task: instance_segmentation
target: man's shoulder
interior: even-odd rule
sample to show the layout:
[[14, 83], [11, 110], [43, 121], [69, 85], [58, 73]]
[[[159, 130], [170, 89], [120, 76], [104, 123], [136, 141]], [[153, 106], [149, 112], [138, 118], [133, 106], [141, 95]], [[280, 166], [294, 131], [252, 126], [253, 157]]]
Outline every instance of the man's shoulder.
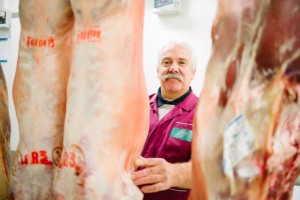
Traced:
[[197, 100], [198, 100], [198, 96], [193, 92], [192, 91], [190, 95], [193, 97], [191, 98], [193, 98]]
[[195, 109], [198, 101], [198, 97], [192, 92], [179, 104], [177, 104], [185, 110], [190, 112], [194, 112]]
[[196, 104], [198, 100], [198, 97], [195, 93], [191, 92], [187, 97], [186, 99], [191, 103]]

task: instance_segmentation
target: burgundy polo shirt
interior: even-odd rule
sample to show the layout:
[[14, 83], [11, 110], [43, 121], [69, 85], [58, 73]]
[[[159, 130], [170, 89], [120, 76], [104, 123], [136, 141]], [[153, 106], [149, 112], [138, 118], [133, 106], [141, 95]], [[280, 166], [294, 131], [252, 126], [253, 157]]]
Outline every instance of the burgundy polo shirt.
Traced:
[[[194, 112], [198, 98], [192, 91], [183, 101], [178, 104], [159, 121], [158, 117], [157, 94], [150, 95], [150, 124], [149, 133], [142, 152], [142, 156], [146, 158], [162, 158], [171, 163], [180, 163], [189, 161], [191, 158], [191, 150], [192, 128]], [[173, 188], [155, 193], [144, 194], [144, 200], [184, 200], [188, 199], [190, 190], [186, 189]]]

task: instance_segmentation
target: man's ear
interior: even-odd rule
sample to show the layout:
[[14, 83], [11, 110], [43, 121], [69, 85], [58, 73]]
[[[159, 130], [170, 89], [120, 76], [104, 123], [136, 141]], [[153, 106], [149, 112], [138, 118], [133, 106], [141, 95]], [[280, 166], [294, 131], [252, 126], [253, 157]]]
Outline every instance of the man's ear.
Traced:
[[196, 73], [196, 69], [194, 69], [196, 68], [192, 69], [192, 75], [191, 80], [193, 80]]

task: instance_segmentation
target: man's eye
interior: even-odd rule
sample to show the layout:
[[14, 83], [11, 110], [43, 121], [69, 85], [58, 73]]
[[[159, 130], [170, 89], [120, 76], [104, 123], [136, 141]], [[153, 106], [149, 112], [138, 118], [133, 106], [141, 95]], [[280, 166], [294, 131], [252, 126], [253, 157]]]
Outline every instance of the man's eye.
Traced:
[[168, 61], [164, 61], [163, 64], [164, 66], [169, 65], [172, 63]]
[[183, 62], [179, 62], [179, 65], [185, 65], [187, 63]]

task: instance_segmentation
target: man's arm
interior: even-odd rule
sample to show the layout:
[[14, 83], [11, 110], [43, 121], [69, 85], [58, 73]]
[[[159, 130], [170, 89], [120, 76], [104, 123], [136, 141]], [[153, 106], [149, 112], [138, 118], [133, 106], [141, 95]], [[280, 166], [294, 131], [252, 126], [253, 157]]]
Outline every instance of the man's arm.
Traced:
[[137, 167], [141, 167], [145, 169], [137, 171], [132, 174], [132, 178], [135, 184], [141, 186], [141, 191], [145, 193], [149, 193], [156, 192], [168, 189], [172, 187], [185, 188], [191, 188], [191, 162], [181, 163], [177, 163], [173, 164], [168, 162], [164, 159], [160, 158], [141, 158], [137, 159], [135, 163]]

